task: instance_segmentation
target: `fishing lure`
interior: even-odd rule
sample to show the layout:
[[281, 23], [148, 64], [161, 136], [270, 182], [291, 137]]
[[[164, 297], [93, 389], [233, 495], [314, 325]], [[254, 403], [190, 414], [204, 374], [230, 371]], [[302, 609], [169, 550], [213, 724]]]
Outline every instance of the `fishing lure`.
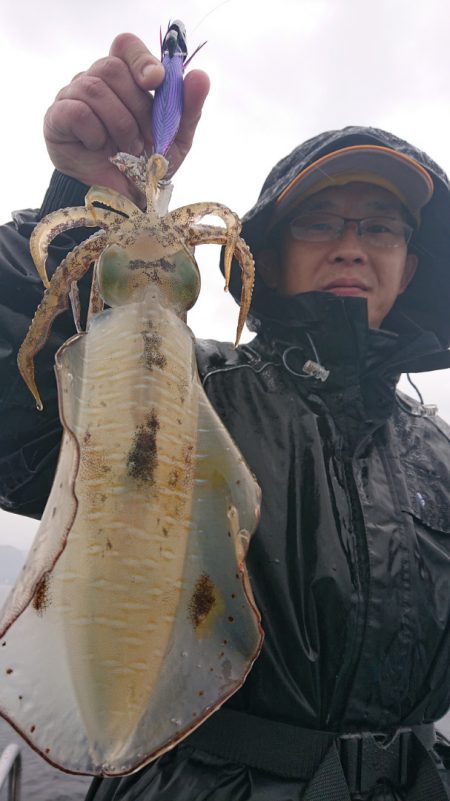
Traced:
[[[131, 773], [183, 739], [241, 686], [261, 647], [263, 633], [244, 565], [247, 549], [259, 515], [260, 489], [238, 450], [207, 399], [197, 375], [193, 337], [183, 319], [199, 293], [200, 277], [193, 250], [196, 244], [217, 243], [225, 245], [225, 276], [228, 284], [233, 254], [242, 268], [243, 286], [237, 340], [250, 304], [254, 265], [235, 213], [216, 203], [199, 203], [168, 212], [169, 185], [164, 183], [169, 162], [156, 152], [146, 161], [144, 179], [141, 161], [120, 153], [114, 161], [146, 194], [145, 212], [119, 193], [95, 186], [88, 191], [84, 208], [65, 209], [49, 215], [36, 228], [30, 245], [37, 269], [47, 287], [18, 356], [19, 370], [42, 409], [34, 372], [34, 358], [47, 339], [54, 318], [71, 304], [78, 330], [55, 354], [63, 439], [53, 487], [25, 567], [3, 610], [0, 622], [0, 712], [46, 760], [70, 772], [110, 776]], [[49, 245], [55, 235], [81, 225], [100, 229], [66, 256], [48, 282], [45, 265]], [[94, 280], [87, 331], [81, 331], [76, 285], [94, 261]], [[227, 227], [200, 224], [205, 214], [217, 214]]]
[[154, 152], [165, 156], [174, 140], [179, 127], [183, 104], [183, 74], [185, 69], [197, 52], [204, 46], [205, 42], [197, 47], [193, 54], [187, 60], [186, 28], [179, 19], [169, 24], [166, 34], [161, 43], [161, 60], [166, 72], [166, 78], [155, 93], [153, 109], [153, 128]]

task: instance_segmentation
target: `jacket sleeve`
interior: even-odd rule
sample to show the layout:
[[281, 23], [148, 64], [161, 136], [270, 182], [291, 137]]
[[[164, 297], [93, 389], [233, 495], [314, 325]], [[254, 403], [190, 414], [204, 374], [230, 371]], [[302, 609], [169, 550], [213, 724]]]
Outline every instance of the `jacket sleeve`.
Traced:
[[[43, 287], [29, 253], [29, 239], [34, 226], [45, 214], [62, 207], [83, 205], [87, 187], [57, 172], [53, 176], [42, 207], [39, 211], [28, 210], [14, 213], [12, 222], [0, 228], [0, 506], [6, 510], [39, 518], [43, 511], [50, 489], [58, 457], [61, 436], [55, 375], [53, 370], [55, 352], [64, 341], [76, 331], [70, 312], [63, 313], [54, 322], [48, 341], [36, 358], [36, 379], [44, 405], [43, 412], [36, 411], [34, 399], [19, 374], [16, 361], [18, 352], [43, 293]], [[85, 232], [79, 229], [56, 238], [49, 251], [48, 270], [50, 275], [71, 248], [94, 231]], [[80, 286], [82, 308], [86, 308], [90, 281], [84, 280]]]

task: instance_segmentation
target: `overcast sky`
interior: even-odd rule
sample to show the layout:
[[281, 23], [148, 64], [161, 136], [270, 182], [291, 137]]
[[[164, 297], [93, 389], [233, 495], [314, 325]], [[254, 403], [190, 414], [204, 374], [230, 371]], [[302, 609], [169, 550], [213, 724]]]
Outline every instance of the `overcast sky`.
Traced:
[[[426, 4], [415, 4], [408, 0], [227, 0], [184, 0], [171, 4], [164, 0], [71, 0], [1, 0], [0, 69], [3, 106], [0, 143], [3, 194], [0, 199], [0, 221], [7, 221], [13, 209], [40, 205], [52, 170], [42, 137], [42, 117], [59, 89], [94, 61], [106, 54], [115, 35], [126, 30], [136, 33], [158, 54], [160, 24], [165, 31], [169, 16], [186, 22], [190, 51], [206, 39], [208, 43], [195, 58], [193, 65], [210, 73], [212, 87], [192, 152], [176, 177], [171, 208], [193, 201], [212, 200], [227, 204], [241, 215], [254, 203], [265, 175], [275, 162], [303, 140], [323, 130], [353, 124], [372, 125], [390, 130], [428, 152], [448, 173], [450, 169], [450, 89], [449, 7], [446, 0], [428, 0]], [[238, 307], [223, 294], [215, 247], [197, 249], [204, 291], [188, 321], [197, 335], [228, 340], [233, 339]], [[417, 379], [427, 402], [438, 402], [442, 416], [450, 420], [450, 376], [441, 373]], [[36, 526], [0, 513], [0, 541], [26, 547]]]

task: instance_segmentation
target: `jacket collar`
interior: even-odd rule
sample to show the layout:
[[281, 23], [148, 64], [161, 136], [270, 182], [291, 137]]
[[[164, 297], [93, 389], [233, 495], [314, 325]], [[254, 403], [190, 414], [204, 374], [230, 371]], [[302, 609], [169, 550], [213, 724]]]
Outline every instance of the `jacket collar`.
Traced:
[[[406, 317], [397, 315], [387, 320], [389, 328], [376, 330], [368, 328], [366, 300], [357, 298], [338, 297], [328, 293], [311, 292], [288, 298], [274, 298], [273, 317], [263, 317], [258, 324], [259, 336], [252, 343], [262, 358], [277, 353], [287, 372], [298, 379], [299, 391], [322, 396], [329, 403], [335, 403], [338, 396], [353, 397], [355, 406], [357, 397], [362, 401], [357, 416], [384, 420], [392, 411], [396, 385], [402, 372], [438, 369], [450, 366], [450, 351], [443, 350], [435, 334], [424, 331]], [[324, 370], [308, 376], [304, 367], [309, 360]]]

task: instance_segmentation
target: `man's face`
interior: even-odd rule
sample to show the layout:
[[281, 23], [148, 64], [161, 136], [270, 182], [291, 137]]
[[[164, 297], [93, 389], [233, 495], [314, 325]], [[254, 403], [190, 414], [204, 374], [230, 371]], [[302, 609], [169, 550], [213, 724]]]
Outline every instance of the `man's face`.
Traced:
[[[407, 252], [406, 242], [396, 247], [379, 247], [371, 245], [358, 235], [355, 224], [347, 224], [340, 239], [329, 242], [307, 242], [294, 239], [287, 225], [281, 236], [281, 257], [270, 271], [261, 270], [267, 283], [281, 295], [294, 295], [311, 291], [323, 291], [343, 296], [362, 297], [367, 299], [369, 326], [373, 328], [379, 327], [400, 294], [405, 290], [414, 274], [417, 262], [416, 256]], [[342, 187], [327, 188], [314, 195], [298, 207], [298, 213], [317, 211], [332, 213], [347, 218], [357, 219], [379, 216], [391, 217], [404, 222], [401, 203], [392, 193], [369, 183], [353, 183]]]

